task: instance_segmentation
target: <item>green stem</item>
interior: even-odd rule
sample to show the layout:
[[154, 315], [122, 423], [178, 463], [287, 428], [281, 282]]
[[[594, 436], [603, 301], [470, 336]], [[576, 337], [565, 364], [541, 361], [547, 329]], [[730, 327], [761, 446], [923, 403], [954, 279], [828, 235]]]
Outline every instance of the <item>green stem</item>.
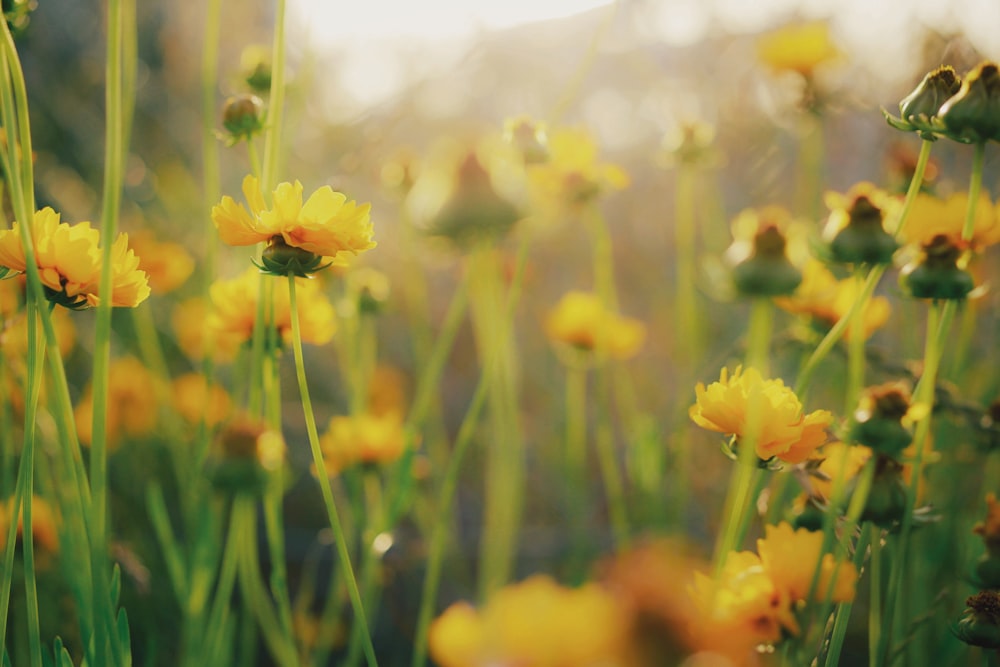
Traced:
[[[242, 532], [246, 530], [244, 518], [233, 503], [223, 555], [214, 597], [204, 631], [205, 640], [203, 645], [207, 655], [215, 660], [219, 660], [230, 623], [232, 595], [237, 577], [239, 560], [243, 539]], [[196, 664], [197, 655], [188, 656], [191, 665]], [[203, 628], [197, 628], [200, 632]]]
[[703, 345], [702, 322], [697, 309], [696, 272], [696, 230], [695, 209], [697, 192], [695, 166], [688, 163], [681, 163], [677, 170], [674, 229], [675, 235], [675, 288], [674, 321], [678, 328], [676, 348], [685, 376], [702, 356]]
[[868, 632], [869, 666], [874, 667], [878, 664], [879, 648], [881, 642], [882, 620], [881, 590], [882, 584], [881, 529], [872, 522], [869, 526], [871, 555], [869, 576], [870, 582], [870, 598], [868, 620]]
[[[846, 634], [852, 608], [854, 602], [845, 602], [839, 604], [836, 611], [828, 649], [823, 663], [824, 667], [837, 667], [840, 663], [840, 656]], [[868, 547], [870, 535], [870, 531], [862, 531], [856, 546], [853, 562], [856, 571], [860, 572]]]
[[866, 358], [865, 353], [864, 313], [868, 305], [870, 298], [864, 299], [864, 283], [865, 279], [862, 269], [858, 267], [853, 278], [857, 287], [857, 307], [851, 307], [850, 332], [848, 344], [848, 366], [845, 401], [845, 414], [851, 414], [856, 405], [864, 384]]
[[334, 499], [329, 478], [325, 473], [325, 466], [305, 373], [299, 317], [296, 294], [295, 274], [289, 274], [288, 283], [292, 330], [292, 338], [297, 377], [310, 446], [325, 507], [334, 537], [336, 547], [344, 573], [349, 595], [355, 614], [356, 622], [360, 624], [364, 635], [364, 647], [369, 667], [376, 667], [377, 663], [360, 592], [352, 565], [346, 539]]
[[284, 111], [285, 87], [285, 28], [286, 0], [276, 0], [274, 38], [272, 54], [272, 73], [267, 122], [268, 129], [265, 139], [263, 169], [261, 178], [262, 188], [265, 192], [272, 190], [275, 184], [282, 141], [282, 123]]

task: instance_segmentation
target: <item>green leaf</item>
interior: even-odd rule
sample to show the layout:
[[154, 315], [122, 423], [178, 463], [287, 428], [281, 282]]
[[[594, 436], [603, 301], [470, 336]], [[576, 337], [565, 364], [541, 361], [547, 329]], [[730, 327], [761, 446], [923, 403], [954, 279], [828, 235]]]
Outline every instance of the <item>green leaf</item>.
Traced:
[[121, 572], [119, 564], [115, 563], [113, 568], [112, 577], [110, 584], [110, 599], [112, 604], [112, 608], [116, 608], [119, 604], [121, 589]]

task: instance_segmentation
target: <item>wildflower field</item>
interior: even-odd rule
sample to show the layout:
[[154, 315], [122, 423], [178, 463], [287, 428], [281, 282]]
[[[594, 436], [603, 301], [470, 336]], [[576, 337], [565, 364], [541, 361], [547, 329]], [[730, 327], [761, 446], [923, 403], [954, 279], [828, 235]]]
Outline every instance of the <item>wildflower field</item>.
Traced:
[[996, 249], [1000, 230], [1000, 42], [923, 26], [908, 63], [888, 76], [867, 68], [838, 18], [791, 15], [751, 29], [717, 28], [683, 45], [672, 27], [651, 39], [650, 3], [620, 1], [547, 23], [482, 35], [453, 73], [412, 82], [376, 104], [345, 112], [350, 90], [308, 46], [285, 1], [145, 3], [5, 0], [0, 25], [0, 640], [3, 667], [317, 666], [504, 667], [947, 666], [1000, 665], [1000, 390]]

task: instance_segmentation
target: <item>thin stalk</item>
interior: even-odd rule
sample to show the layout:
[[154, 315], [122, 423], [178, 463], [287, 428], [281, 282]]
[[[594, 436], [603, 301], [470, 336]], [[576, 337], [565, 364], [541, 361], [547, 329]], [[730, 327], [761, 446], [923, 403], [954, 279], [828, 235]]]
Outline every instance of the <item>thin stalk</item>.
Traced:
[[[243, 541], [242, 532], [246, 529], [241, 513], [236, 511], [235, 502], [232, 508], [218, 580], [213, 601], [204, 630], [204, 649], [209, 657], [218, 658], [230, 621], [232, 596], [237, 577], [240, 552], [240, 546]], [[198, 654], [185, 657], [191, 660], [188, 664], [196, 664]]]
[[[848, 366], [844, 414], [851, 414], [856, 405], [864, 384], [866, 358], [865, 353], [864, 313], [869, 301], [863, 300], [859, 296], [857, 308], [852, 307], [852, 316], [850, 320], [850, 333], [848, 343]], [[858, 266], [853, 277], [858, 294], [863, 296], [865, 278], [862, 269]]]
[[335, 543], [344, 573], [348, 591], [356, 618], [356, 622], [360, 624], [364, 635], [364, 647], [369, 667], [376, 667], [377, 663], [360, 592], [352, 565], [345, 535], [335, 503], [329, 478], [324, 474], [325, 466], [306, 378], [305, 371], [294, 274], [289, 274], [288, 283], [292, 331], [292, 338], [297, 377], [310, 446], [325, 507], [334, 537]]
[[702, 322], [697, 309], [696, 272], [696, 230], [695, 209], [697, 198], [696, 166], [683, 161], [677, 168], [676, 181], [674, 226], [675, 282], [674, 321], [677, 327], [677, 359], [682, 365], [682, 370], [685, 377], [690, 373], [693, 366], [702, 356], [703, 345]]
[[285, 30], [286, 0], [276, 0], [274, 38], [272, 50], [272, 75], [268, 109], [267, 124], [261, 180], [263, 191], [270, 191], [274, 187], [281, 152], [285, 93]]
[[871, 555], [869, 576], [870, 584], [870, 598], [868, 620], [868, 640], [869, 666], [874, 667], [878, 664], [879, 648], [881, 642], [882, 620], [881, 590], [882, 585], [881, 529], [873, 523], [869, 525]]
[[[844, 640], [846, 636], [847, 628], [854, 602], [845, 602], [838, 605], [834, 617], [834, 623], [825, 659], [823, 663], [824, 667], [837, 667], [840, 663], [840, 656]], [[860, 572], [869, 543], [870, 531], [862, 531], [857, 543], [853, 561], [856, 571]]]

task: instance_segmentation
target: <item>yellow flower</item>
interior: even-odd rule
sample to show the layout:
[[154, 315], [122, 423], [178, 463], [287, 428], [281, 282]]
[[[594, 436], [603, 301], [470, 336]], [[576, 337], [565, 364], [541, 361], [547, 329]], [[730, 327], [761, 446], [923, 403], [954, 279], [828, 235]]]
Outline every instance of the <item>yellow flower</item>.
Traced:
[[174, 408], [181, 417], [191, 424], [196, 425], [203, 421], [210, 428], [222, 422], [229, 414], [232, 408], [230, 398], [224, 389], [217, 384], [207, 385], [204, 376], [198, 373], [190, 373], [179, 376], [172, 381], [172, 399]]
[[[234, 279], [215, 282], [210, 289], [212, 308], [207, 320], [207, 330], [217, 337], [215, 341], [238, 340], [244, 342], [251, 340], [262, 278], [259, 271], [251, 267]], [[297, 278], [296, 287], [300, 328], [303, 341], [318, 345], [325, 344], [331, 340], [336, 329], [335, 309], [322, 293], [318, 282]], [[287, 286], [275, 283], [273, 293], [273, 323], [283, 341], [291, 338], [291, 312]]]
[[375, 416], [384, 416], [391, 413], [404, 414], [407, 403], [407, 379], [403, 372], [397, 368], [385, 365], [380, 365], [375, 368], [370, 379], [368, 387], [367, 409], [369, 413]]
[[[157, 387], [158, 380], [138, 359], [129, 356], [114, 360], [110, 363], [109, 374], [107, 416], [106, 428], [109, 447], [117, 446], [121, 438], [138, 438], [152, 433], [156, 426], [158, 410]], [[78, 435], [81, 443], [90, 445], [92, 438], [93, 395], [92, 387], [88, 385], [74, 411]]]
[[[60, 222], [60, 215], [50, 208], [45, 208], [35, 213], [31, 227], [35, 258], [43, 285], [47, 288], [50, 299], [64, 306], [76, 309], [96, 306], [99, 302], [98, 291], [101, 272], [101, 256], [99, 231], [91, 227], [89, 221], [72, 225]], [[150, 292], [147, 275], [138, 268], [138, 259], [128, 245], [128, 235], [120, 234], [112, 246], [112, 305], [134, 307], [147, 298]], [[18, 272], [26, 271], [26, 260], [19, 231], [20, 223], [15, 222], [12, 229], [0, 231], [0, 266]]]
[[[811, 495], [828, 501], [832, 499], [833, 489], [836, 479], [842, 475], [845, 483], [856, 478], [872, 455], [872, 450], [864, 445], [852, 445], [838, 441], [829, 443], [823, 446], [819, 453], [824, 458], [817, 468], [819, 475], [810, 477]], [[844, 456], [846, 451], [846, 461]]]
[[234, 358], [241, 344], [246, 340], [244, 331], [223, 332], [206, 325], [211, 311], [210, 305], [199, 296], [183, 301], [175, 306], [172, 312], [171, 319], [176, 341], [183, 352], [191, 359], [198, 360], [203, 358], [206, 350], [210, 345], [213, 352], [213, 359], [218, 362], [229, 362]]
[[[32, 536], [36, 552], [57, 553], [59, 549], [58, 520], [56, 511], [50, 503], [43, 498], [33, 495], [32, 500]], [[10, 498], [0, 503], [0, 533], [6, 541], [7, 530], [12, 520], [12, 505], [13, 499]], [[18, 523], [17, 534], [20, 538], [23, 534], [24, 508], [22, 504], [17, 521]]]
[[858, 576], [855, 566], [849, 561], [838, 562], [831, 553], [824, 554], [820, 565], [820, 555], [823, 543], [823, 532], [812, 532], [804, 528], [795, 530], [787, 523], [765, 526], [765, 537], [758, 540], [757, 545], [762, 565], [777, 587], [786, 593], [792, 601], [807, 600], [817, 566], [822, 567], [814, 594], [813, 600], [824, 600], [832, 585], [832, 602], [849, 602], [853, 600]]
[[151, 232], [145, 231], [131, 236], [131, 242], [133, 248], [140, 258], [139, 267], [147, 273], [151, 289], [158, 294], [165, 294], [181, 286], [190, 276], [194, 269], [194, 260], [183, 246], [177, 243], [157, 240]]
[[837, 58], [841, 55], [830, 37], [828, 24], [818, 21], [803, 24], [787, 25], [760, 38], [757, 44], [758, 57], [764, 64], [777, 71], [794, 71], [806, 77], [811, 77], [819, 65]]
[[[824, 409], [804, 415], [801, 403], [793, 391], [779, 379], [764, 380], [756, 369], [738, 367], [731, 377], [726, 368], [721, 369], [720, 380], [706, 387], [700, 382], [696, 388], [697, 401], [689, 410], [689, 415], [694, 422], [703, 428], [744, 438], [748, 436], [748, 423], [754, 422], [760, 425], [755, 440], [756, 455], [763, 461], [776, 457], [788, 463], [799, 463], [806, 460], [827, 438], [825, 429], [832, 423], [833, 415]], [[751, 420], [751, 412], [755, 410], [759, 412]]]
[[549, 159], [541, 164], [528, 165], [528, 173], [534, 197], [540, 209], [551, 216], [557, 216], [568, 209], [570, 212], [608, 192], [625, 189], [629, 184], [629, 177], [622, 167], [614, 164], [599, 162], [597, 145], [587, 131], [581, 128], [567, 128], [553, 132], [548, 140]]
[[[923, 246], [929, 244], [936, 235], [945, 235], [954, 243], [960, 243], [968, 202], [968, 193], [960, 192], [943, 199], [924, 193], [918, 194], [905, 224], [902, 235], [907, 243]], [[1000, 215], [991, 202], [988, 194], [984, 193], [979, 196], [973, 228], [973, 235], [969, 245], [976, 250], [981, 250], [1000, 241]]]
[[537, 575], [524, 581], [500, 589], [479, 612], [464, 603], [454, 605], [432, 624], [429, 635], [431, 656], [444, 667], [488, 667], [492, 665], [523, 665], [533, 667], [594, 667], [618, 664], [626, 629], [626, 611], [609, 592], [594, 583], [575, 589], [564, 588], [547, 576]]
[[[855, 300], [860, 296], [861, 288], [854, 279], [838, 280], [820, 261], [812, 260], [803, 269], [803, 280], [792, 296], [775, 298], [775, 304], [786, 311], [810, 316], [827, 327], [831, 327], [849, 312]], [[888, 321], [891, 311], [890, 303], [885, 297], [875, 296], [866, 304], [862, 316], [864, 337], [868, 338]], [[851, 327], [849, 323], [844, 337], [849, 340], [851, 335]]]
[[331, 418], [327, 432], [322, 438], [320, 442], [328, 475], [336, 475], [343, 469], [355, 464], [387, 464], [396, 461], [404, 452], [406, 441], [402, 421], [398, 413], [392, 412], [381, 415], [363, 414], [352, 416], [335, 416]]
[[546, 333], [551, 340], [567, 344], [585, 351], [592, 351], [604, 344], [611, 356], [618, 359], [626, 359], [636, 355], [646, 338], [646, 328], [640, 321], [618, 315], [606, 309], [599, 297], [592, 293], [573, 291], [566, 294], [550, 313], [545, 322]]
[[376, 247], [372, 237], [373, 230], [369, 215], [370, 204], [361, 205], [326, 186], [317, 190], [303, 203], [303, 187], [301, 183], [281, 182], [273, 192], [271, 206], [267, 206], [257, 178], [248, 175], [243, 182], [243, 192], [251, 211], [227, 196], [212, 209], [212, 218], [224, 243], [234, 246], [253, 245], [260, 242], [272, 243], [276, 239], [281, 239], [284, 245], [342, 264], [346, 262], [346, 257]]

